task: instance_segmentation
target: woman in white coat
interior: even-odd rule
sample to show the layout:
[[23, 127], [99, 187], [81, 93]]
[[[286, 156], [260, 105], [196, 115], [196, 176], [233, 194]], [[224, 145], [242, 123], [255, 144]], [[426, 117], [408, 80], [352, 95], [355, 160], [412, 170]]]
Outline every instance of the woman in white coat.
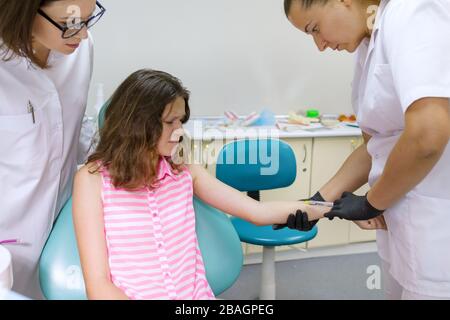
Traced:
[[31, 298], [42, 298], [38, 280], [38, 261], [57, 214], [71, 195], [73, 177], [77, 168], [77, 159], [80, 131], [85, 110], [92, 71], [93, 45], [87, 30], [97, 22], [106, 10], [96, 0], [34, 0], [20, 1], [0, 0], [0, 228], [0, 240], [11, 239], [20, 239], [20, 244], [7, 246], [13, 257], [14, 285], [13, 290]]
[[[366, 143], [353, 153], [338, 172], [318, 193], [325, 201], [335, 201], [334, 209], [326, 216], [331, 219], [337, 217], [354, 221], [364, 228], [383, 227], [385, 222], [388, 230], [378, 230], [377, 235], [378, 250], [383, 263], [385, 291], [388, 299], [450, 299], [450, 149], [449, 145], [450, 131], [450, 0], [285, 0], [285, 11], [290, 21], [294, 26], [312, 37], [321, 52], [328, 48], [356, 53], [356, 64], [353, 85], [353, 106]], [[368, 181], [371, 188], [366, 196], [357, 196], [352, 193]]]

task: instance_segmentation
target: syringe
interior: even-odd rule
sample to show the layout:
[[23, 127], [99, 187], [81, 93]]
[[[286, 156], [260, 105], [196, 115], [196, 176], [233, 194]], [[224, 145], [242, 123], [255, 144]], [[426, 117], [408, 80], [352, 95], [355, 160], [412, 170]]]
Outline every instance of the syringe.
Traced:
[[333, 202], [325, 202], [309, 200], [304, 201], [305, 204], [313, 206], [321, 206], [333, 208], [334, 204]]

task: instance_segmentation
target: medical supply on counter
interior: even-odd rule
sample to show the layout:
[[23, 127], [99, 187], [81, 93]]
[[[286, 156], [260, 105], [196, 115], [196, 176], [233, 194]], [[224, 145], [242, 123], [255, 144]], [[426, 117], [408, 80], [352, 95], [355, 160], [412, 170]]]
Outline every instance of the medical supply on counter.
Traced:
[[251, 125], [253, 126], [275, 126], [277, 121], [275, 113], [267, 109], [265, 109], [259, 114], [259, 118]]
[[343, 122], [341, 123], [348, 127], [356, 128], [360, 128], [360, 127], [357, 123], [353, 123]]
[[288, 123], [291, 124], [301, 125], [305, 126], [309, 126], [312, 122], [312, 118], [308, 118], [304, 116], [291, 112], [288, 116]]
[[339, 118], [339, 116], [335, 114], [325, 114], [321, 116], [320, 119], [321, 124], [328, 128], [333, 128], [339, 126], [340, 122], [338, 118]]
[[7, 290], [11, 290], [13, 283], [12, 259], [10, 253], [7, 249], [0, 245], [0, 289]]
[[310, 109], [306, 111], [306, 117], [309, 118], [318, 118], [320, 117], [320, 113], [319, 110], [314, 109]]
[[328, 128], [319, 123], [313, 123], [309, 125], [306, 125], [292, 124], [285, 121], [279, 120], [276, 124], [276, 128], [279, 130], [286, 132], [291, 132], [302, 131], [313, 132], [317, 131], [332, 130], [332, 128]]
[[239, 121], [239, 116], [235, 113], [232, 111], [225, 111], [224, 116], [225, 114], [226, 121], [227, 119], [229, 123], [237, 123], [235, 122]]
[[312, 123], [319, 123], [320, 113], [321, 112], [317, 109], [301, 109], [294, 113], [297, 115], [303, 116], [304, 117], [310, 119]]
[[344, 114], [340, 114], [342, 115], [339, 115], [338, 120], [341, 122], [350, 122], [352, 123], [357, 121], [355, 120], [357, 120], [355, 115], [352, 115], [348, 116]]
[[291, 124], [286, 122], [278, 121], [277, 120], [276, 127], [277, 129], [282, 131], [289, 132], [293, 132], [298, 131], [303, 129], [304, 127], [303, 125]]
[[266, 109], [261, 112], [253, 112], [248, 115], [244, 117], [240, 117], [232, 111], [228, 111], [224, 112], [225, 120], [225, 126], [232, 127], [240, 127], [263, 126], [274, 126], [276, 123], [276, 115], [271, 111]]
[[244, 118], [244, 119], [240, 125], [246, 127], [251, 126], [255, 123], [257, 122], [260, 117], [260, 113], [256, 112], [253, 112]]

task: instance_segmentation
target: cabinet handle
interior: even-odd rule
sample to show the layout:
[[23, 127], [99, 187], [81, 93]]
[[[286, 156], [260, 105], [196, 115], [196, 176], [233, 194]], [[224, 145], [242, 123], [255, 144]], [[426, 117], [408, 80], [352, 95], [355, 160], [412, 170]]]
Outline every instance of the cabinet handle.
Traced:
[[356, 140], [351, 140], [350, 143], [351, 141], [351, 146], [353, 151], [355, 151], [357, 147], [357, 143]]
[[205, 159], [206, 157], [205, 161], [206, 159], [205, 167], [203, 167], [207, 170], [208, 169], [209, 155], [209, 143], [207, 144], [205, 144], [205, 150], [203, 152], [205, 153], [206, 151], [206, 156], [204, 153]]
[[306, 145], [304, 143], [303, 147], [304, 151], [304, 156], [303, 163], [306, 163], [306, 161], [308, 153]]

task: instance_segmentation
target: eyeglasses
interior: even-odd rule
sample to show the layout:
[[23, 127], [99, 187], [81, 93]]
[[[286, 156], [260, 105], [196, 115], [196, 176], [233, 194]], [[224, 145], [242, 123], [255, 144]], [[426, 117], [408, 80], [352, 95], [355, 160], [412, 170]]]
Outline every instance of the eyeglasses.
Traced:
[[96, 5], [100, 10], [100, 11], [91, 17], [86, 21], [81, 21], [75, 23], [71, 22], [65, 25], [61, 25], [48, 16], [42, 9], [38, 9], [38, 13], [56, 27], [62, 31], [62, 39], [68, 39], [78, 34], [85, 26], [88, 30], [93, 26], [99, 21], [106, 11], [106, 10], [97, 0]]

